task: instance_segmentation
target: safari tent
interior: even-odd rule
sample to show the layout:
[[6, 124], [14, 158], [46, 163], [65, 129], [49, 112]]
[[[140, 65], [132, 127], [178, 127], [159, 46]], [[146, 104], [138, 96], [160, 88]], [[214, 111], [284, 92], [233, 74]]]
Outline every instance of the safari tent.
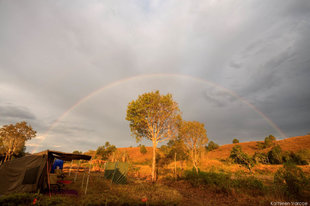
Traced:
[[48, 183], [48, 174], [50, 173], [51, 167], [55, 159], [60, 159], [65, 161], [78, 160], [90, 160], [92, 156], [78, 154], [66, 153], [55, 151], [46, 150], [42, 152], [26, 156], [6, 162], [0, 166], [0, 195], [12, 193], [31, 192], [36, 192], [43, 189], [47, 187]]

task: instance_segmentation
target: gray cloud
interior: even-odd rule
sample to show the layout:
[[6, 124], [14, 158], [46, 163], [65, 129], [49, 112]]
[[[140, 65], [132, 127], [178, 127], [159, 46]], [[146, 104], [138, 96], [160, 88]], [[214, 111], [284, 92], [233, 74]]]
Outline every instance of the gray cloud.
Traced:
[[[1, 125], [22, 119], [27, 120], [38, 131], [38, 135], [46, 135], [46, 139], [32, 140], [38, 149], [53, 148], [67, 151], [95, 149], [98, 145], [108, 141], [119, 146], [136, 145], [135, 140], [130, 135], [128, 124], [125, 120], [127, 103], [142, 93], [159, 89], [163, 93], [171, 93], [181, 107], [184, 118], [188, 120], [198, 120], [205, 123], [210, 138], [221, 144], [229, 143], [233, 137], [246, 141], [262, 138], [271, 133], [280, 136], [277, 130], [269, 125], [261, 116], [228, 92], [190, 78], [172, 76], [149, 77], [126, 80], [126, 78], [146, 74], [171, 73], [187, 75], [209, 81], [235, 92], [258, 109], [274, 122], [289, 136], [302, 135], [309, 132], [310, 60], [310, 3], [306, 0], [297, 1], [289, 0], [236, 2], [232, 1], [133, 1], [128, 2], [114, 1], [31, 1], [0, 1], [0, 103]], [[96, 90], [118, 81], [120, 82], [91, 97], [67, 113], [71, 107]], [[54, 122], [66, 112], [59, 122]]]

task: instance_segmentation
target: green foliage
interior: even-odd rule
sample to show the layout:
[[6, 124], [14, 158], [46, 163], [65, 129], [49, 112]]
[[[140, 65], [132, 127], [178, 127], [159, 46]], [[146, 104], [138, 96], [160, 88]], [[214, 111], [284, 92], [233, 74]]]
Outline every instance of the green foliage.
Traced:
[[23, 121], [15, 124], [5, 125], [1, 128], [0, 129], [0, 153], [1, 151], [5, 154], [6, 158], [5, 161], [10, 160], [13, 155], [16, 156], [23, 156], [23, 155], [25, 151], [25, 142], [35, 137], [37, 132], [33, 130], [31, 126], [26, 123], [28, 122]]
[[266, 153], [260, 152], [255, 152], [255, 154], [253, 156], [253, 160], [257, 163], [265, 164], [269, 164], [269, 162], [268, 155]]
[[285, 151], [287, 152], [283, 152], [282, 158], [283, 162], [296, 164], [297, 165], [308, 165], [308, 162], [305, 156], [302, 155], [305, 154], [301, 151], [300, 151], [296, 153], [295, 153], [291, 151], [292, 152]]
[[146, 149], [145, 145], [140, 145], [140, 153], [142, 154], [146, 154], [147, 153], [147, 149]]
[[196, 172], [193, 167], [193, 170], [189, 170], [185, 171], [184, 176], [184, 178], [190, 182], [195, 186], [204, 185], [206, 185], [210, 187], [216, 188], [223, 192], [229, 193], [232, 189], [236, 189], [241, 190], [248, 193], [252, 195], [256, 194], [263, 194], [264, 188], [264, 186], [262, 182], [253, 176], [249, 176], [249, 177], [241, 175], [237, 175], [235, 178], [231, 178], [231, 174], [228, 174], [220, 172], [219, 173], [215, 172], [205, 172], [199, 171], [198, 174]]
[[306, 177], [304, 173], [300, 168], [295, 165], [291, 163], [286, 163], [288, 164], [284, 164], [284, 167], [279, 169], [275, 174], [274, 177], [274, 182], [278, 188], [279, 188], [284, 191], [287, 195], [297, 196], [302, 196], [304, 191], [308, 190], [309, 193], [309, 181], [310, 179]]
[[204, 124], [197, 121], [182, 121], [179, 130], [179, 136], [187, 147], [187, 150], [192, 161], [193, 165], [196, 169], [197, 172], [198, 170], [198, 165], [200, 157], [200, 153], [208, 141], [207, 134], [207, 132], [204, 126]]
[[235, 138], [236, 139], [233, 139], [232, 143], [234, 144], [239, 143], [239, 140]]
[[283, 163], [282, 156], [283, 155], [281, 147], [278, 145], [276, 146], [274, 146], [268, 153], [268, 157], [270, 164], [281, 164]]
[[133, 101], [129, 103], [127, 110], [126, 120], [128, 120], [130, 124], [130, 128], [132, 133], [136, 138], [137, 141], [139, 141], [143, 138], [154, 140], [164, 139], [168, 136], [173, 136], [177, 131], [178, 122], [180, 119], [180, 111], [177, 103], [172, 100], [172, 94], [162, 95], [157, 91], [155, 92], [145, 93], [139, 96], [138, 99]]
[[82, 154], [82, 151], [74, 150], [76, 151], [71, 152], [74, 154]]
[[257, 145], [258, 149], [263, 149], [268, 148], [275, 145], [276, 138], [272, 135], [268, 135], [270, 136], [265, 137], [264, 142], [265, 143], [257, 142]]
[[108, 160], [108, 159], [112, 153], [116, 151], [116, 147], [113, 145], [112, 145], [108, 142], [106, 142], [105, 145], [101, 146], [98, 147], [96, 151], [96, 156], [100, 156], [102, 160]]
[[245, 153], [242, 151], [242, 147], [239, 145], [235, 145], [232, 149], [231, 154], [230, 152], [230, 157], [233, 161], [235, 163], [240, 164], [244, 166], [251, 171], [251, 169], [254, 165], [254, 161]]
[[212, 141], [210, 141], [208, 145], [205, 147], [207, 151], [211, 151], [219, 148], [219, 145], [215, 143]]

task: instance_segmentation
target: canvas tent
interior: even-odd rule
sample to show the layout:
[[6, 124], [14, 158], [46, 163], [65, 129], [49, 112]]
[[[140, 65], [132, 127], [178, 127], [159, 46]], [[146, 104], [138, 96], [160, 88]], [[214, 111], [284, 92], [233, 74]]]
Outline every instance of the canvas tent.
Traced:
[[127, 173], [129, 168], [129, 164], [125, 162], [107, 162], [105, 165], [105, 170], [104, 177], [107, 179], [112, 179], [110, 180], [114, 183], [121, 184], [126, 184], [127, 182]]
[[55, 158], [65, 160], [63, 161], [80, 160], [90, 160], [92, 156], [78, 154], [66, 153], [55, 151], [46, 150], [42, 152], [26, 156], [6, 162], [0, 166], [0, 195], [12, 193], [31, 192], [35, 192], [46, 187], [48, 178], [47, 178], [50, 171]]

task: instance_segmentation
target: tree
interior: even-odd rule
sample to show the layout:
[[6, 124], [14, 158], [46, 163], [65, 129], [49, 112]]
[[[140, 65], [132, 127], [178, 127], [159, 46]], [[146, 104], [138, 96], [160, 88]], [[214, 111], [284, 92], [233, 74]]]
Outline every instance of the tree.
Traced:
[[135, 136], [138, 143], [142, 138], [144, 138], [152, 141], [153, 145], [152, 172], [152, 181], [155, 181], [156, 159], [156, 152], [157, 144], [159, 143], [175, 137], [177, 133], [178, 129], [178, 123], [181, 119], [180, 112], [178, 105], [172, 98], [172, 94], [162, 95], [157, 91], [155, 92], [145, 93], [139, 96], [137, 100], [130, 102], [127, 109], [127, 114], [126, 118], [129, 122], [130, 128], [133, 136]]
[[232, 143], [234, 144], [239, 143], [239, 140], [235, 138], [236, 139], [233, 139]]
[[207, 151], [211, 151], [219, 148], [219, 145], [215, 143], [212, 141], [210, 141], [208, 145], [208, 146], [205, 147]]
[[82, 151], [74, 150], [76, 151], [71, 152], [74, 154], [82, 154]]
[[198, 174], [198, 165], [199, 155], [201, 150], [205, 145], [208, 141], [206, 130], [203, 123], [201, 123], [197, 121], [182, 121], [179, 131], [179, 135], [180, 137], [184, 142], [187, 148], [194, 167]]
[[140, 153], [142, 154], [146, 154], [147, 153], [147, 149], [146, 149], [145, 145], [141, 145], [140, 148]]
[[100, 156], [102, 160], [108, 160], [112, 153], [116, 151], [116, 147], [113, 145], [112, 145], [107, 141], [104, 146], [99, 146], [96, 151], [96, 156]]
[[235, 163], [240, 164], [244, 166], [249, 169], [250, 173], [251, 172], [251, 168], [254, 166], [254, 162], [247, 154], [242, 151], [242, 147], [239, 145], [235, 145], [232, 149], [231, 154], [230, 152], [230, 157]]
[[5, 125], [1, 128], [0, 129], [0, 138], [2, 142], [5, 153], [5, 157], [4, 161], [9, 161], [13, 155], [17, 155], [22, 152], [24, 151], [25, 143], [25, 141], [30, 140], [30, 139], [35, 137], [36, 135], [36, 131], [34, 131], [30, 125], [29, 125], [24, 121], [20, 122], [15, 124], [15, 125], [11, 124], [9, 125]]
[[283, 161], [282, 158], [283, 157], [282, 148], [278, 145], [274, 147], [268, 152], [268, 158], [270, 163], [273, 164], [282, 164]]

